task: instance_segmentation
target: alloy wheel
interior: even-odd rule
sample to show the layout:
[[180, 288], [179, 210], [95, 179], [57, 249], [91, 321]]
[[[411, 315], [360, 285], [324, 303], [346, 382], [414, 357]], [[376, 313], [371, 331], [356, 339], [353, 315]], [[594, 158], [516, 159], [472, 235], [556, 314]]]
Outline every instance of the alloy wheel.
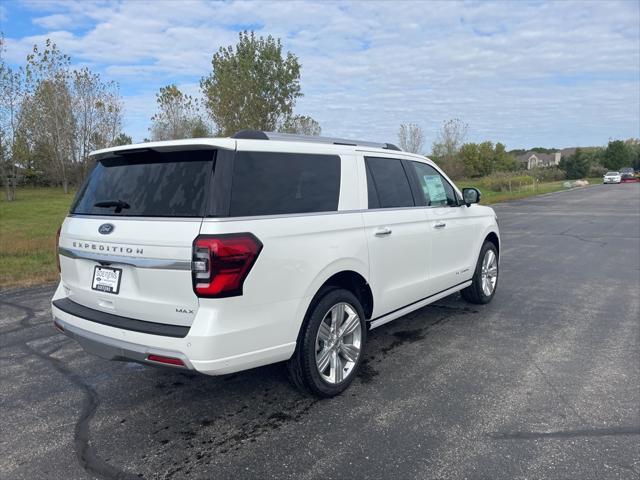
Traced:
[[345, 380], [353, 371], [361, 354], [362, 328], [359, 315], [353, 306], [344, 301], [333, 306], [326, 314], [321, 322], [316, 336], [315, 349], [316, 366], [320, 375], [327, 383], [338, 384]]
[[481, 271], [481, 286], [485, 296], [491, 296], [495, 289], [498, 275], [498, 267], [496, 254], [492, 249], [488, 249], [485, 254], [482, 264]]

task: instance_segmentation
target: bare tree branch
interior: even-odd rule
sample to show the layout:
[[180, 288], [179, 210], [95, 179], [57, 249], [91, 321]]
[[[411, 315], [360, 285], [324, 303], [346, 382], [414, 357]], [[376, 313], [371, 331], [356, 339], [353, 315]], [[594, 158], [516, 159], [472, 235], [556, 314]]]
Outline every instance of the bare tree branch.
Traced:
[[424, 133], [421, 127], [414, 123], [409, 123], [407, 124], [401, 124], [398, 135], [400, 148], [406, 152], [415, 153], [422, 153], [425, 138]]

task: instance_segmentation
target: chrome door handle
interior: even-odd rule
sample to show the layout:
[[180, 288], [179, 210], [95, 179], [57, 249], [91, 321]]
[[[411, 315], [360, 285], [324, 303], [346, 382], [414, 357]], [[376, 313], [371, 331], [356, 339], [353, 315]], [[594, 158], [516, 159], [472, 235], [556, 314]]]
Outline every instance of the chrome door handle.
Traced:
[[438, 223], [437, 222], [434, 226], [434, 228], [438, 229], [442, 229], [442, 228], [446, 227], [446, 223], [442, 222]]
[[392, 230], [386, 227], [380, 229], [375, 232], [375, 236], [381, 237], [384, 236], [390, 235], [392, 232]]

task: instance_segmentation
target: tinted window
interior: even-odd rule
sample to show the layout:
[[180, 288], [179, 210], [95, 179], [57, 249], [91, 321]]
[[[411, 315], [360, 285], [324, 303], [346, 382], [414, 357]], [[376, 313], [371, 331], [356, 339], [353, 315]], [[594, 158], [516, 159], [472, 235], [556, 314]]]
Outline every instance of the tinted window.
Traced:
[[97, 215], [133, 216], [196, 217], [203, 216], [209, 182], [213, 168], [214, 151], [188, 151], [161, 153], [151, 151], [98, 161], [79, 193], [71, 211], [75, 214]]
[[457, 206], [456, 194], [453, 188], [445, 178], [436, 170], [428, 164], [417, 162], [410, 162], [414, 169], [417, 177], [420, 184], [421, 190], [424, 195], [427, 206]]
[[405, 207], [414, 206], [414, 202], [409, 183], [401, 161], [402, 160], [384, 158], [366, 157], [367, 169], [367, 175], [372, 177], [367, 179], [369, 186], [372, 180], [376, 190], [378, 203], [372, 202], [371, 195], [369, 197], [369, 208], [384, 208]]
[[340, 160], [338, 156], [285, 153], [255, 152], [239, 152], [235, 157], [231, 193], [230, 216], [248, 216], [336, 211], [338, 207], [340, 184]]
[[380, 208], [380, 206], [377, 191], [374, 183], [373, 178], [368, 165], [366, 166], [367, 174], [367, 178], [368, 200], [368, 208], [372, 209], [375, 208]]

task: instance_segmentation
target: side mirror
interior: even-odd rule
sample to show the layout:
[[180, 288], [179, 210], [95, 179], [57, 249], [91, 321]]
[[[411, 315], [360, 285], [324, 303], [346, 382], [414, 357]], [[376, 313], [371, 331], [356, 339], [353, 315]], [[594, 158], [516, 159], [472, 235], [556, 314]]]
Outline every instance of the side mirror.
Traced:
[[462, 192], [463, 196], [463, 201], [468, 208], [471, 204], [479, 203], [481, 198], [481, 193], [478, 189], [474, 188], [463, 188]]

